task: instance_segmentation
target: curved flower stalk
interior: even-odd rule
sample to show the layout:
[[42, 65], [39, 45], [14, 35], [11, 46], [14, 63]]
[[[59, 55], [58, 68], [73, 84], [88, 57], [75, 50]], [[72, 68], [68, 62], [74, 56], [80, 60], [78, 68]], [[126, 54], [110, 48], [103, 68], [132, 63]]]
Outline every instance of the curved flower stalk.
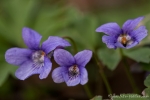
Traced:
[[136, 28], [138, 24], [142, 21], [144, 17], [139, 17], [137, 18], [128, 20], [124, 23], [122, 28], [120, 28], [118, 24], [114, 22], [110, 23], [105, 23], [107, 24], [102, 25], [96, 29], [96, 32], [102, 32], [106, 34], [106, 35], [103, 36], [102, 39], [103, 42], [106, 43], [107, 47], [110, 48], [115, 48], [113, 49], [120, 48], [124, 48], [128, 49], [133, 47], [135, 46], [143, 39], [147, 36], [147, 31], [145, 27], [146, 26], [141, 26], [137, 28]]
[[85, 70], [85, 65], [89, 62], [92, 56], [92, 51], [88, 50], [84, 50], [80, 52], [79, 52], [74, 56], [73, 56], [67, 51], [62, 49], [58, 49], [54, 51], [54, 58], [56, 62], [61, 66], [57, 68], [52, 72], [52, 77], [55, 83], [59, 83], [66, 82], [67, 86], [74, 86], [80, 83], [81, 84], [83, 85], [87, 83], [88, 79], [88, 74], [86, 68]]
[[20, 66], [19, 67], [15, 73], [15, 75], [18, 79], [23, 80], [24, 80], [30, 76], [34, 74], [39, 74], [39, 78], [42, 79], [46, 78], [50, 72], [51, 71], [52, 63], [51, 64], [49, 53], [53, 52], [57, 47], [63, 47], [70, 46], [70, 45], [67, 41], [62, 38], [54, 36], [50, 36], [47, 40], [43, 42], [41, 46], [40, 47], [40, 43], [42, 36], [35, 31], [29, 28], [24, 27], [22, 31], [22, 36], [24, 41], [28, 48], [16, 48], [18, 47], [12, 48], [7, 50], [5, 54], [5, 58], [8, 63], [11, 64], [18, 66]]

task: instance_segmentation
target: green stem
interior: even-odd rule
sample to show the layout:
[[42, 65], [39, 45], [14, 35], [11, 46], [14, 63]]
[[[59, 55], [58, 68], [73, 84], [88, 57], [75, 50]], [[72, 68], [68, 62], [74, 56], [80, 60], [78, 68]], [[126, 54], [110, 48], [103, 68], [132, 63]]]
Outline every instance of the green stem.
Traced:
[[70, 41], [72, 44], [74, 49], [73, 49], [75, 54], [76, 54], [78, 50], [77, 51], [77, 47], [75, 42], [71, 37], [65, 36], [67, 37], [62, 37], [69, 40], [70, 40]]
[[124, 67], [125, 72], [132, 87], [134, 93], [140, 93], [138, 88], [137, 87], [137, 86], [133, 77], [128, 66], [129, 66], [127, 62], [126, 58], [123, 53], [122, 49], [120, 49], [120, 53], [123, 59]]
[[83, 86], [86, 93], [89, 99], [90, 97], [90, 100], [93, 96], [92, 93], [91, 93], [89, 88], [87, 84]]
[[103, 69], [104, 67], [100, 62], [100, 61], [96, 54], [94, 54], [95, 59], [98, 66], [100, 70], [101, 71], [99, 71], [103, 80], [107, 90], [109, 94], [112, 94], [112, 91], [108, 81], [105, 74]]
[[[66, 36], [67, 37], [62, 37], [69, 40], [70, 40], [71, 44], [72, 43], [74, 50], [74, 54], [76, 54], [78, 52], [76, 44], [74, 40], [70, 37]], [[86, 93], [90, 100], [93, 96], [87, 84], [83, 86]]]

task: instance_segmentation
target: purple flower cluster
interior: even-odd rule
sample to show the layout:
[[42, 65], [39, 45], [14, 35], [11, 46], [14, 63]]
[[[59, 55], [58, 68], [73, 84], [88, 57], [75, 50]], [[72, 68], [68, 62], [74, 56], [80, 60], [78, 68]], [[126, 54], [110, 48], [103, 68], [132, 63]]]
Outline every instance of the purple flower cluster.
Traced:
[[[68, 51], [64, 50], [64, 47], [70, 46], [69, 42], [60, 37], [54, 36], [49, 36], [47, 40], [43, 42], [40, 47], [40, 42], [42, 37], [40, 34], [33, 30], [25, 27], [22, 31], [22, 36], [24, 41], [28, 48], [17, 48], [19, 47], [12, 48], [7, 50], [5, 54], [5, 58], [8, 63], [15, 65], [20, 67], [16, 70], [15, 75], [18, 79], [23, 80], [24, 80], [31, 76], [31, 75], [38, 74], [40, 79], [46, 79], [49, 74], [51, 70], [52, 66], [51, 57], [54, 56], [54, 59], [59, 65], [60, 66], [53, 70], [52, 75], [52, 77], [55, 83], [59, 83], [66, 82], [67, 86], [74, 86], [78, 84], [82, 84], [83, 85], [87, 83], [88, 79], [88, 75], [87, 71], [85, 67], [86, 65], [90, 60], [92, 56], [92, 51], [88, 50], [84, 50], [79, 52], [74, 56], [71, 55]], [[124, 23], [122, 28], [120, 28], [118, 24], [113, 22], [114, 23], [107, 23], [101, 26], [96, 29], [96, 32], [102, 32], [106, 34], [102, 37], [102, 41], [106, 44], [108, 48], [115, 48], [113, 49], [120, 48], [131, 48], [138, 44], [139, 42], [147, 36], [147, 31], [145, 27], [145, 26], [136, 27], [142, 21], [144, 17], [139, 17], [135, 19], [128, 20]]]
[[47, 78], [50, 72], [52, 67], [52, 63], [50, 60], [53, 55], [55, 60], [60, 66], [53, 71], [52, 76], [54, 82], [58, 83], [66, 81], [64, 82], [66, 82], [68, 86], [73, 86], [79, 84], [79, 83], [84, 84], [88, 81], [88, 76], [87, 72], [85, 68], [85, 65], [88, 63], [92, 56], [92, 52], [89, 50], [85, 50], [78, 53], [73, 57], [69, 52], [61, 48], [63, 48], [71, 45], [70, 44], [70, 43], [63, 39], [63, 38], [55, 36], [49, 36], [47, 40], [43, 42], [41, 46], [40, 47], [40, 42], [42, 37], [40, 34], [33, 30], [29, 28], [23, 28], [22, 32], [22, 36], [24, 41], [28, 48], [27, 49], [23, 48], [17, 48], [19, 47], [12, 48], [7, 50], [5, 54], [5, 58], [8, 63], [11, 64], [18, 66], [20, 66], [19, 67], [15, 73], [15, 75], [18, 79], [23, 80], [24, 80], [31, 76], [31, 75], [38, 74], [39, 74], [39, 78], [42, 79]]
[[105, 23], [107, 24], [102, 25], [96, 29], [96, 32], [102, 32], [106, 34], [106, 35], [103, 36], [102, 39], [103, 42], [106, 43], [107, 47], [110, 48], [115, 48], [113, 49], [120, 48], [124, 48], [128, 49], [133, 47], [135, 46], [143, 39], [147, 36], [147, 31], [145, 27], [146, 26], [141, 26], [137, 28], [137, 25], [142, 21], [144, 17], [139, 17], [135, 19], [132, 19], [128, 20], [124, 23], [122, 28], [120, 28], [118, 24], [114, 22], [110, 23]]

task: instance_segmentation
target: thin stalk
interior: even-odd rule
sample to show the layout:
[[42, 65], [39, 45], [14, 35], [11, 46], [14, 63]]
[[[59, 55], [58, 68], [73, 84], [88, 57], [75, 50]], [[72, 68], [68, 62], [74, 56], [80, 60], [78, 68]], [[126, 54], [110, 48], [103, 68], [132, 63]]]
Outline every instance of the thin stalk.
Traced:
[[124, 69], [128, 79], [130, 83], [134, 93], [140, 93], [135, 81], [132, 75], [128, 66], [129, 66], [127, 62], [126, 58], [123, 53], [122, 49], [120, 49], [120, 55], [122, 56], [124, 65]]
[[62, 38], [66, 39], [70, 40], [70, 41], [72, 44], [74, 49], [73, 49], [75, 54], [76, 54], [78, 50], [77, 51], [77, 47], [75, 41], [70, 37], [67, 36]]
[[99, 59], [95, 53], [94, 52], [94, 57], [97, 64], [100, 70], [101, 71], [99, 71], [103, 80], [107, 90], [109, 94], [112, 94], [112, 91], [109, 83], [104, 72], [103, 68], [104, 68], [102, 64], [101, 64]]
[[89, 99], [90, 97], [90, 100], [93, 96], [93, 95], [90, 90], [88, 85], [87, 84], [83, 86], [86, 93]]
[[[76, 44], [74, 40], [70, 37], [66, 36], [67, 37], [62, 37], [69, 40], [70, 40], [71, 44], [72, 43], [74, 50], [74, 54], [76, 54], [78, 52]], [[87, 84], [82, 86], [84, 87], [84, 89], [86, 93], [90, 100], [93, 96]]]

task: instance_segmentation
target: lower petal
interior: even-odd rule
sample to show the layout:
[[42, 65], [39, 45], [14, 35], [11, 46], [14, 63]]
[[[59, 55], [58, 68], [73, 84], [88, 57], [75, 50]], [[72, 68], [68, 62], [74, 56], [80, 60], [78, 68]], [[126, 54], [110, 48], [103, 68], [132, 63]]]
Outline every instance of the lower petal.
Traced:
[[125, 48], [120, 42], [116, 42], [118, 43], [115, 43], [115, 46], [118, 48]]
[[139, 43], [136, 41], [135, 40], [132, 44], [128, 45], [125, 47], [119, 42], [118, 42], [114, 45], [116, 45], [116, 47], [120, 48], [124, 48], [128, 49], [133, 47], [137, 45]]
[[63, 76], [65, 81], [68, 87], [69, 86], [74, 86], [80, 83], [80, 76], [72, 77], [70, 79], [68, 72], [68, 71], [64, 72], [63, 71]]
[[84, 68], [82, 68], [81, 70], [80, 68], [81, 76], [80, 84], [84, 85], [85, 84], [88, 82], [88, 74], [86, 69]]
[[64, 67], [59, 67], [55, 69], [54, 69], [52, 73], [52, 78], [55, 83], [60, 83], [64, 82], [64, 79], [62, 73], [64, 71]]
[[116, 38], [112, 36], [108, 36], [104, 35], [102, 38], [103, 43], [106, 43], [107, 47], [110, 48], [116, 48], [115, 44], [116, 40]]
[[41, 74], [39, 73], [43, 70], [42, 67], [36, 67], [34, 66], [32, 61], [28, 60], [29, 61], [24, 62], [17, 70], [15, 74], [16, 77], [21, 80], [24, 80], [30, 76], [34, 74]]
[[126, 48], [128, 49], [133, 47], [137, 45], [139, 43], [137, 41], [133, 42], [130, 46], [129, 44]]
[[45, 56], [44, 61], [44, 67], [43, 65], [42, 70], [39, 77], [41, 79], [47, 78], [47, 77], [49, 74], [51, 70], [52, 66], [52, 65], [51, 61], [47, 58]]
[[5, 58], [8, 63], [15, 65], [20, 65], [24, 62], [28, 60], [29, 60], [30, 56], [32, 53], [33, 52], [29, 49], [17, 48], [10, 48], [12, 49], [8, 49], [5, 54]]

